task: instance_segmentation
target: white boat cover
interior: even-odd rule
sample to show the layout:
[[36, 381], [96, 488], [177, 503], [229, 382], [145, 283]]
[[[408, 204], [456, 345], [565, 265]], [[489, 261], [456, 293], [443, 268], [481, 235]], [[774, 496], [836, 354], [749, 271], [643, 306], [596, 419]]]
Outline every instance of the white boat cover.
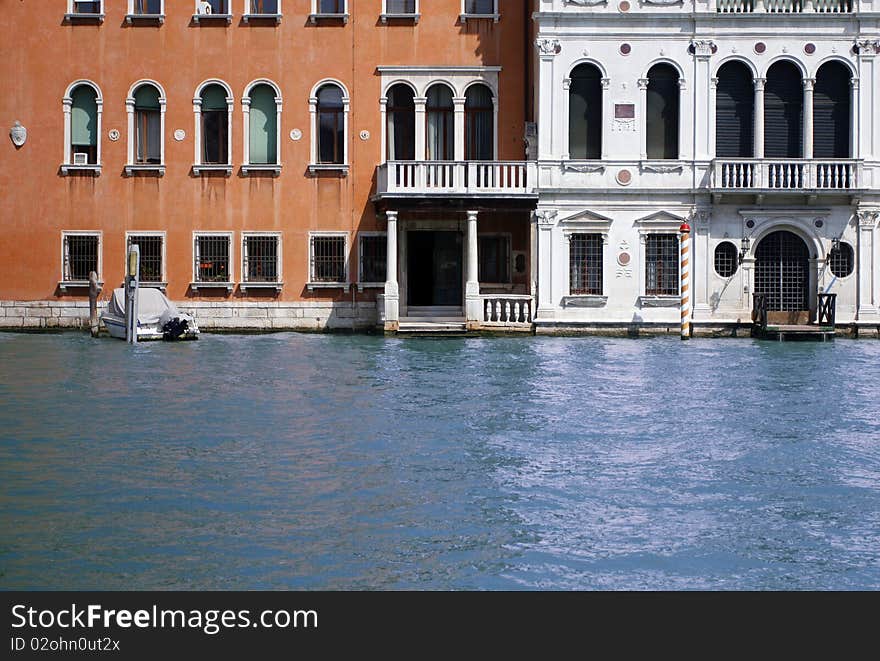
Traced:
[[[140, 326], [159, 325], [160, 329], [166, 320], [179, 316], [189, 316], [181, 315], [177, 309], [160, 290], [152, 288], [141, 288], [138, 292], [138, 321]], [[116, 288], [108, 305], [108, 312], [112, 315], [125, 318], [125, 292], [124, 288]]]

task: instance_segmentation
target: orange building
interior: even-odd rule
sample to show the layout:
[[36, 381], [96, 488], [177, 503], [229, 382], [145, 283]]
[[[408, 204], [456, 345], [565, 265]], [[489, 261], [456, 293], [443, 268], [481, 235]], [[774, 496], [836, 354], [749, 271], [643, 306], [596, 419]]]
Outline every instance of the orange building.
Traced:
[[80, 326], [87, 315], [87, 278], [94, 269], [103, 285], [102, 301], [122, 282], [128, 243], [140, 245], [142, 285], [162, 287], [181, 308], [193, 312], [202, 328], [308, 328], [381, 326], [404, 330], [442, 321], [454, 328], [522, 324], [530, 322], [532, 286], [530, 213], [536, 202], [524, 138], [530, 112], [530, 3], [493, 0], [46, 0], [6, 3], [2, 67], [0, 113], [12, 137], [0, 150], [0, 294], [2, 327]]

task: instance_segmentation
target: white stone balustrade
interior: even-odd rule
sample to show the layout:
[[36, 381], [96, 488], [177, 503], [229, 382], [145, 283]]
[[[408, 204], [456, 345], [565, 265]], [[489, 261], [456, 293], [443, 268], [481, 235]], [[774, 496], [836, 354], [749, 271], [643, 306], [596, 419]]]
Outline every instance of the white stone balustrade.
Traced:
[[536, 182], [535, 164], [531, 162], [515, 161], [390, 161], [378, 167], [377, 176], [377, 195], [433, 194], [487, 196], [534, 195]]
[[859, 188], [861, 163], [855, 160], [820, 160], [790, 159], [785, 161], [768, 159], [720, 159], [715, 161], [712, 187], [717, 190], [797, 190], [826, 191], [853, 190]]
[[481, 294], [483, 313], [483, 325], [502, 325], [507, 326], [521, 324], [527, 326], [531, 324], [533, 312], [533, 299], [530, 295], [496, 294]]

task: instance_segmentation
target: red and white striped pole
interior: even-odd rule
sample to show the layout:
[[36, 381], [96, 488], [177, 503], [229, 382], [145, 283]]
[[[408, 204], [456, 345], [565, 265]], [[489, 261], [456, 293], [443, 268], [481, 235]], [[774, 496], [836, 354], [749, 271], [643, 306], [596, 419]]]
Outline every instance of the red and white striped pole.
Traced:
[[680, 287], [681, 305], [681, 321], [680, 334], [682, 340], [690, 339], [691, 330], [690, 327], [690, 306], [691, 302], [690, 287], [690, 267], [689, 240], [691, 228], [687, 222], [683, 222], [679, 229], [680, 235], [680, 263], [681, 283]]

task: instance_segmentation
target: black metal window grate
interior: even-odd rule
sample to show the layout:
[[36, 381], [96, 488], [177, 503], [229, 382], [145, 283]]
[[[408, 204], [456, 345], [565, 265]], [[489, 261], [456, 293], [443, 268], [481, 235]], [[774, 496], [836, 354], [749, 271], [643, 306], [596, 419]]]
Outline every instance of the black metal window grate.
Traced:
[[829, 263], [832, 274], [837, 277], [846, 277], [852, 274], [854, 267], [854, 251], [851, 245], [842, 241], [838, 247], [832, 248], [829, 255]]
[[755, 251], [755, 294], [767, 296], [767, 309], [771, 311], [809, 311], [808, 295], [809, 279], [809, 251], [804, 241], [789, 231], [778, 231], [770, 234], [760, 241]]
[[361, 263], [360, 282], [375, 283], [385, 282], [387, 278], [387, 237], [378, 235], [360, 236], [360, 257]]
[[678, 236], [674, 234], [651, 234], [646, 237], [646, 278], [645, 291], [646, 295], [670, 296], [679, 295], [679, 245]]
[[90, 272], [94, 271], [99, 276], [98, 263], [99, 237], [95, 235], [69, 235], [65, 237], [64, 249], [65, 264], [64, 273], [64, 281], [88, 281]]
[[245, 236], [243, 250], [243, 277], [246, 282], [279, 282], [279, 259], [279, 238], [275, 236]]
[[140, 265], [139, 278], [141, 282], [163, 282], [163, 236], [129, 236], [128, 246], [137, 245], [140, 250]]
[[197, 282], [231, 282], [229, 266], [230, 260], [230, 238], [226, 236], [197, 236], [195, 242], [195, 270]]
[[570, 236], [570, 295], [603, 295], [603, 238], [601, 234], [575, 234]]
[[714, 255], [714, 265], [716, 273], [721, 277], [728, 278], [734, 275], [738, 269], [738, 253], [735, 245], [728, 241], [720, 243], [716, 248]]
[[345, 282], [346, 278], [345, 247], [345, 236], [313, 236], [311, 240], [312, 244], [312, 282]]

